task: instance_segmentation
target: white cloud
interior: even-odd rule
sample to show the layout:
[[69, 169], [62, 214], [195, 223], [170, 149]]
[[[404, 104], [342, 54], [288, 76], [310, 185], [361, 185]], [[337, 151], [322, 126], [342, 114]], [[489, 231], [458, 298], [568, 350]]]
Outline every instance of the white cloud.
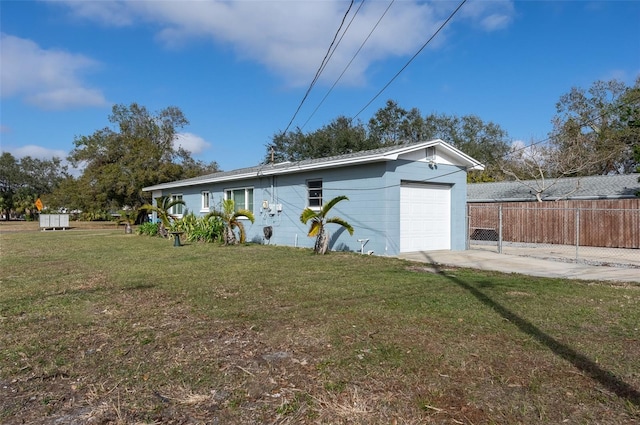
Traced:
[[67, 2], [72, 8], [73, 14], [80, 19], [86, 19], [99, 22], [106, 25], [115, 26], [127, 26], [133, 24], [133, 17], [123, 5], [121, 1], [95, 1], [93, 0], [85, 1], [72, 0]]
[[38, 159], [45, 160], [51, 160], [54, 156], [62, 159], [66, 158], [67, 154], [64, 150], [51, 149], [40, 146], [34, 145], [26, 145], [21, 147], [9, 150], [14, 157], [18, 158], [22, 158], [28, 156]]
[[513, 1], [509, 0], [496, 0], [492, 1], [479, 1], [466, 3], [461, 10], [461, 15], [471, 20], [471, 22], [486, 31], [493, 31], [502, 29], [506, 27], [512, 22], [515, 15], [515, 10]]
[[[76, 17], [93, 20], [103, 24], [119, 26], [142, 22], [151, 24], [158, 28], [157, 38], [169, 47], [178, 47], [191, 38], [208, 38], [217, 43], [232, 47], [240, 58], [258, 62], [280, 76], [290, 85], [298, 86], [308, 84], [315, 73], [348, 7], [346, 1], [240, 1], [234, 2], [210, 0], [185, 2], [179, 1], [152, 2], [148, 1], [81, 2], [73, 0], [65, 3]], [[374, 62], [393, 57], [405, 57], [413, 55], [457, 6], [451, 2], [407, 0], [394, 3], [343, 78], [344, 82], [361, 85], [365, 80], [365, 73]], [[373, 1], [364, 4], [323, 74], [330, 84], [340, 74], [383, 13], [389, 3]], [[467, 20], [487, 31], [502, 28], [510, 23], [515, 11], [511, 0], [469, 2], [463, 6], [457, 19]], [[447, 27], [432, 43], [431, 48], [443, 43], [448, 31]], [[355, 3], [346, 23], [360, 4]]]
[[180, 147], [196, 155], [200, 154], [209, 148], [211, 144], [200, 137], [196, 135], [191, 133], [186, 132], [177, 134], [174, 142], [174, 146], [176, 149]]
[[618, 80], [632, 87], [640, 77], [640, 69], [630, 72], [626, 70], [618, 69], [612, 69], [607, 72], [599, 79], [603, 81]]
[[35, 159], [46, 160], [50, 160], [56, 157], [61, 159], [61, 165], [66, 167], [70, 175], [77, 178], [82, 174], [85, 164], [80, 164], [78, 168], [73, 167], [67, 160], [68, 152], [58, 149], [52, 149], [35, 145], [26, 145], [21, 147], [6, 149], [6, 151], [12, 154], [17, 160], [29, 156]]
[[487, 16], [480, 21], [481, 26], [486, 30], [490, 31], [507, 27], [511, 20], [511, 17], [506, 15], [500, 14], [492, 14]]
[[514, 140], [511, 144], [509, 155], [511, 159], [517, 162], [527, 161], [542, 162], [547, 151], [547, 147], [542, 144], [537, 144], [531, 142], [527, 143], [521, 140]]
[[80, 106], [102, 106], [106, 104], [105, 98], [98, 89], [87, 87], [80, 77], [81, 72], [95, 67], [97, 63], [91, 59], [84, 56], [59, 50], [44, 50], [31, 40], [21, 38], [2, 33], [0, 41], [2, 48], [0, 52], [0, 60], [2, 64], [0, 72], [1, 97], [19, 96], [29, 103], [45, 109], [61, 109]]

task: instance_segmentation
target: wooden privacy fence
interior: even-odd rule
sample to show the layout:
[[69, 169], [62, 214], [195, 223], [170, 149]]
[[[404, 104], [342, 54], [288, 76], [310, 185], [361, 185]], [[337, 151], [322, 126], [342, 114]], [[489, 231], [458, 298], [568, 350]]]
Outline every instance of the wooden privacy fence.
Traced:
[[468, 203], [469, 236], [471, 240], [497, 241], [542, 244], [556, 244], [616, 248], [640, 248], [640, 198], [634, 199], [606, 200], [529, 202]]

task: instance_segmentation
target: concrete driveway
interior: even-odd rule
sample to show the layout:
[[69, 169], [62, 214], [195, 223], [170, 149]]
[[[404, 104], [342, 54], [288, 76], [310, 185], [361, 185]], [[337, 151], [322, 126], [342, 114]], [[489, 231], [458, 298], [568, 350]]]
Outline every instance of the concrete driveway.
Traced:
[[[523, 252], [519, 255], [513, 252], [500, 254], [494, 251], [483, 249], [471, 249], [464, 251], [430, 251], [403, 253], [398, 257], [412, 261], [467, 268], [497, 271], [507, 273], [516, 273], [541, 277], [576, 279], [592, 281], [627, 282], [640, 283], [640, 264], [635, 267], [633, 262], [625, 267], [616, 267], [600, 265], [592, 265], [581, 262], [571, 262], [567, 260], [563, 261], [558, 259], [532, 257]], [[630, 251], [629, 255], [640, 258], [640, 250], [623, 250]]]

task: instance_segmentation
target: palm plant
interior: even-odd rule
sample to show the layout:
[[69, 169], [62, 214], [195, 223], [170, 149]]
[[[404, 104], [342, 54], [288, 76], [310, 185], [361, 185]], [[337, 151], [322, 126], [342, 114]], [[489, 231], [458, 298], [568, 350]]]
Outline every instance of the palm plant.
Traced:
[[224, 226], [221, 217], [197, 217], [193, 212], [189, 212], [180, 219], [172, 222], [171, 231], [180, 231], [185, 233], [186, 240], [190, 242], [212, 242], [221, 239], [224, 232]]
[[329, 239], [329, 234], [325, 228], [327, 224], [332, 223], [337, 224], [343, 227], [348, 231], [350, 235], [353, 235], [354, 230], [352, 226], [344, 220], [338, 217], [327, 218], [329, 212], [334, 205], [343, 200], [348, 200], [347, 196], [339, 196], [334, 198], [323, 206], [319, 211], [314, 210], [308, 207], [303, 210], [300, 217], [301, 222], [305, 224], [309, 221], [311, 221], [310, 229], [308, 233], [308, 237], [316, 237], [314, 252], [317, 254], [325, 254], [328, 249]]
[[255, 221], [253, 213], [246, 209], [235, 210], [235, 202], [231, 199], [222, 200], [221, 210], [214, 210], [205, 216], [205, 220], [207, 220], [211, 217], [218, 217], [222, 219], [225, 229], [223, 235], [223, 241], [225, 245], [230, 245], [238, 243], [234, 230], [238, 227], [239, 239], [240, 244], [246, 242], [246, 235], [243, 223], [239, 218], [244, 217], [252, 223]]
[[125, 223], [125, 233], [130, 234], [133, 232], [132, 227], [137, 217], [138, 211], [136, 210], [126, 209], [128, 210], [123, 210], [119, 211], [119, 215], [118, 224]]
[[156, 199], [156, 205], [146, 204], [140, 207], [140, 210], [155, 211], [160, 221], [158, 232], [161, 236], [166, 238], [169, 234], [167, 229], [171, 227], [171, 222], [177, 218], [169, 212], [175, 205], [185, 205], [184, 201], [180, 199], [172, 199], [166, 196], [162, 196], [157, 198]]

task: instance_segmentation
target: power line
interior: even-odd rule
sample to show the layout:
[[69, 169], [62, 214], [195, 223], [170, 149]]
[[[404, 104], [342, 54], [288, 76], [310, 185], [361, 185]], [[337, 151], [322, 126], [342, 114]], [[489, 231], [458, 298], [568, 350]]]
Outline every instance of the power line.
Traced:
[[[640, 101], [640, 95], [636, 98], [632, 98], [627, 101], [622, 103], [614, 108], [610, 111], [605, 111], [598, 115], [592, 118], [590, 118], [579, 123], [580, 127], [585, 127], [589, 126], [597, 120], [601, 119], [617, 110], [630, 105], [636, 102]], [[530, 144], [514, 150], [511, 152], [516, 152], [527, 149], [528, 147], [533, 146], [540, 144], [545, 143], [551, 140], [553, 136], [549, 136], [544, 139], [534, 142], [530, 143]]]
[[332, 51], [332, 49], [340, 32], [351, 9], [355, 0], [351, 0], [349, 6], [333, 39], [313, 79], [301, 101], [296, 110], [289, 123], [283, 133], [283, 134], [287, 132], [295, 119], [301, 108], [318, 79], [324, 68]]
[[[602, 112], [602, 113], [594, 117], [578, 123], [583, 127], [587, 126], [597, 120], [605, 117], [620, 109], [640, 101], [640, 96], [637, 97], [633, 97], [617, 106], [611, 110]], [[385, 189], [400, 186], [400, 182], [382, 186], [365, 188], [327, 187], [327, 189], [336, 190], [353, 190], [364, 191]], [[463, 169], [457, 169], [443, 174], [439, 174], [433, 177], [429, 177], [421, 180], [417, 180], [416, 182], [424, 183], [461, 172], [467, 172]], [[513, 152], [517, 152], [528, 148], [528, 147], [551, 141], [552, 135], [544, 139], [534, 142], [528, 145], [514, 150]]]
[[357, 114], [352, 118], [356, 118], [380, 96], [392, 83], [409, 65], [422, 51], [437, 35], [449, 22], [461, 8], [465, 4], [467, 0], [462, 0], [460, 4], [457, 7], [433, 34], [407, 62], [389, 81], [363, 108], [359, 110]]
[[[336, 80], [320, 102], [302, 126], [303, 129], [315, 114], [326, 99], [333, 90], [362, 49], [378, 26], [388, 11], [395, 1], [396, 0], [391, 0], [391, 1], [383, 13], [360, 46], [351, 59], [345, 67], [342, 72]], [[363, 0], [359, 8], [357, 9], [356, 14], [357, 14], [361, 7], [365, 0]]]
[[335, 46], [334, 47], [329, 56], [327, 60], [322, 67], [321, 73], [322, 72], [323, 72], [329, 60], [330, 60], [340, 44], [342, 40], [351, 26], [351, 25], [355, 19], [363, 5], [365, 1], [366, 0], [362, 0], [350, 20]]

